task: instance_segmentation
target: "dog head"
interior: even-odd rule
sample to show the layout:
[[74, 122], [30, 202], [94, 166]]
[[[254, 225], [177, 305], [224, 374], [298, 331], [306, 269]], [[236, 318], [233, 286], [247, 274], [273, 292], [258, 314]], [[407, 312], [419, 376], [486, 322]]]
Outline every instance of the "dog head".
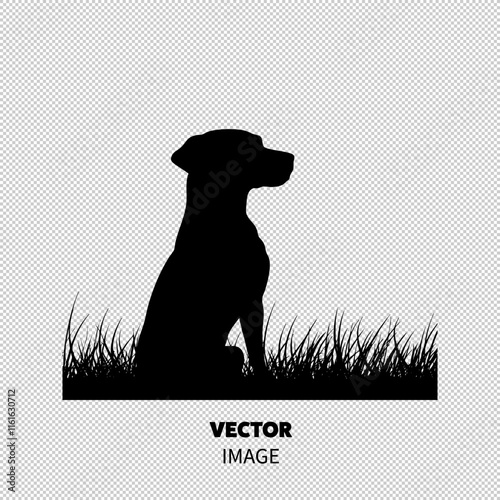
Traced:
[[293, 169], [294, 156], [286, 152], [268, 149], [264, 147], [260, 136], [242, 130], [226, 129], [221, 129], [194, 136], [188, 139], [181, 148], [174, 153], [171, 158], [172, 162], [187, 172], [191, 176], [205, 178], [209, 175], [229, 177], [233, 183], [249, 189], [266, 186], [273, 187], [282, 185], [289, 179]]

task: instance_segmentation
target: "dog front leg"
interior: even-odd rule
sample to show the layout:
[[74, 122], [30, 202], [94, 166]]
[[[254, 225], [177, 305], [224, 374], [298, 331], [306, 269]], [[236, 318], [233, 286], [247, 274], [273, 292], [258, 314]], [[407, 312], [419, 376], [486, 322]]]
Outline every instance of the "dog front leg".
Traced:
[[256, 299], [247, 307], [243, 310], [240, 317], [240, 321], [249, 357], [249, 361], [256, 375], [262, 375], [267, 373], [267, 369], [265, 363], [265, 354], [263, 342], [263, 327], [264, 313], [262, 299]]

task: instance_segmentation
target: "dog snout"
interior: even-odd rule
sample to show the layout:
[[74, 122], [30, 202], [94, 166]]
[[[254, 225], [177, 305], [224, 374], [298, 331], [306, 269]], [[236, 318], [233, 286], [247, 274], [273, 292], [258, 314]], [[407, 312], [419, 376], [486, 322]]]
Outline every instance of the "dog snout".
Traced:
[[294, 160], [294, 155], [287, 152], [274, 150], [270, 150], [270, 156], [269, 158], [271, 167], [269, 173], [273, 179], [268, 179], [270, 186], [278, 186], [285, 183], [289, 180], [293, 170]]
[[283, 178], [283, 182], [288, 181], [293, 171], [294, 163], [294, 155], [290, 153], [286, 152], [279, 152], [279, 168], [280, 174]]
[[286, 163], [287, 167], [289, 170], [289, 174], [290, 176], [293, 171], [294, 165], [294, 155], [290, 153], [284, 153], [286, 156]]

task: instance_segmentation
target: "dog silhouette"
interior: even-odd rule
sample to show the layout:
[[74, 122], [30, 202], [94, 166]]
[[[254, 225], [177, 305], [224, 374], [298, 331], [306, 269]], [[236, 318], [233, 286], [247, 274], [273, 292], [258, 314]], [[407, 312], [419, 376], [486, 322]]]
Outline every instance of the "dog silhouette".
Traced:
[[222, 129], [191, 137], [171, 157], [172, 162], [188, 173], [186, 207], [174, 248], [159, 276], [151, 296], [136, 352], [137, 373], [142, 387], [152, 395], [176, 398], [203, 398], [213, 396], [220, 388], [236, 383], [241, 373], [244, 357], [238, 347], [224, 347], [233, 324], [240, 320], [250, 363], [255, 374], [266, 379], [262, 333], [264, 314], [262, 300], [269, 274], [270, 263], [264, 244], [246, 213], [247, 196], [251, 189], [265, 186], [274, 187], [282, 185], [289, 179], [293, 169], [294, 156], [289, 153], [265, 148], [260, 136], [242, 130]]

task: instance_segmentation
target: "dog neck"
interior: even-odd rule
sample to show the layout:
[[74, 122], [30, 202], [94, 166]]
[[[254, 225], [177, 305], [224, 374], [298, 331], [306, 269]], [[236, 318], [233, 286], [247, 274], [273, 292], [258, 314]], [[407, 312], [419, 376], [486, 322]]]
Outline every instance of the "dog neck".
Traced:
[[234, 229], [249, 221], [246, 211], [246, 207], [249, 190], [244, 188], [236, 189], [222, 189], [210, 191], [203, 186], [191, 185], [188, 181], [187, 190], [187, 201], [182, 226], [201, 227], [214, 229], [228, 227]]

